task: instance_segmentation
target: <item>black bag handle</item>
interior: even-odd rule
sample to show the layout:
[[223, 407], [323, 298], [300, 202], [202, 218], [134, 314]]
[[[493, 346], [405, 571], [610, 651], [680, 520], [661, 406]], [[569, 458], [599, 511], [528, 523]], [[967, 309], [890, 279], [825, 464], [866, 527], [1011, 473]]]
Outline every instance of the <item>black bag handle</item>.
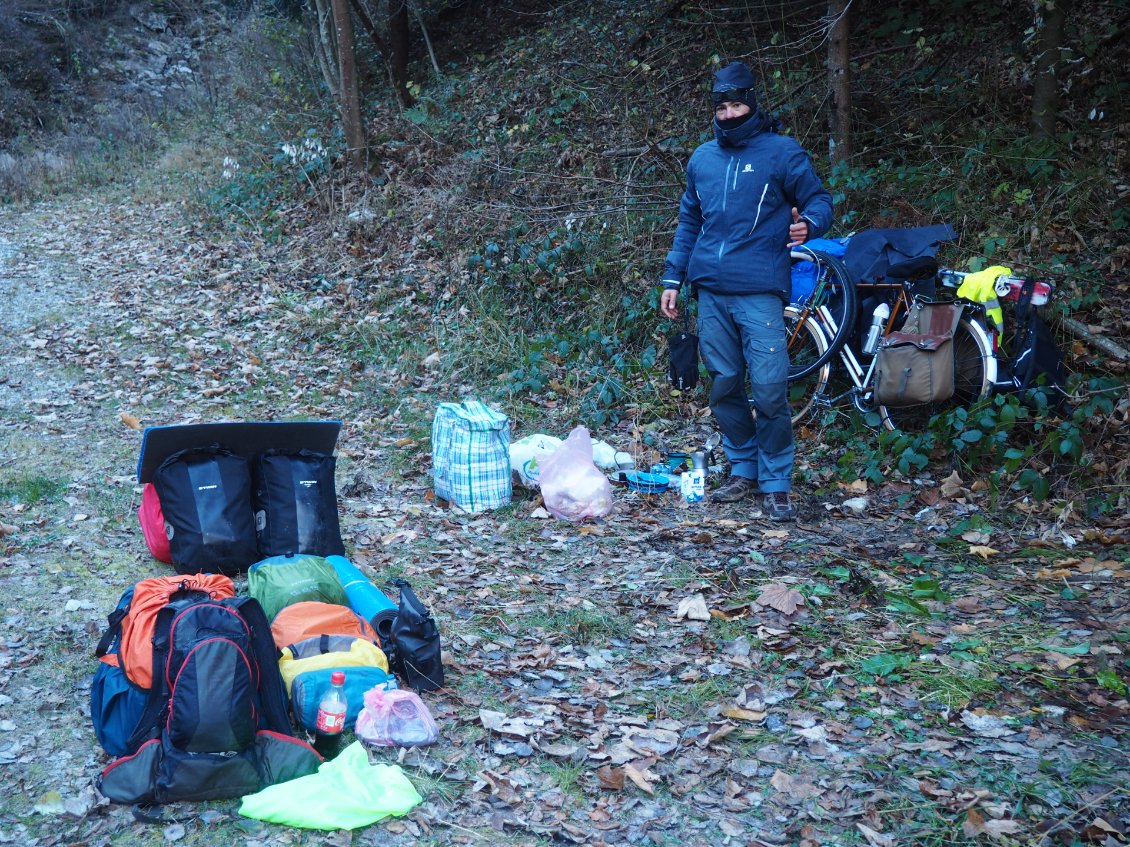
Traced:
[[95, 652], [95, 657], [100, 658], [106, 655], [115, 641], [120, 635], [122, 622], [129, 612], [129, 605], [116, 609], [107, 617], [108, 625], [97, 645]]

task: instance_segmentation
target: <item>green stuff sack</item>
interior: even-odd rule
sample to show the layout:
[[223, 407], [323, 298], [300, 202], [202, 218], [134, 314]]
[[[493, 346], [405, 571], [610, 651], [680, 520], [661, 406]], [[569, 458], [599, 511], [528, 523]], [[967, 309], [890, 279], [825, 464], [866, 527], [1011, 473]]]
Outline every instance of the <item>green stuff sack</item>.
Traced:
[[287, 555], [270, 557], [253, 565], [248, 572], [248, 592], [260, 603], [269, 621], [273, 620], [279, 611], [292, 604], [304, 601], [319, 601], [348, 607], [348, 597], [332, 564], [322, 557], [309, 555]]
[[366, 750], [358, 740], [343, 750], [337, 757], [322, 764], [316, 773], [273, 786], [243, 797], [239, 812], [243, 816], [269, 822], [302, 828], [326, 830], [355, 829], [369, 825], [386, 817], [404, 815], [423, 800], [399, 766], [384, 764], [370, 765]]

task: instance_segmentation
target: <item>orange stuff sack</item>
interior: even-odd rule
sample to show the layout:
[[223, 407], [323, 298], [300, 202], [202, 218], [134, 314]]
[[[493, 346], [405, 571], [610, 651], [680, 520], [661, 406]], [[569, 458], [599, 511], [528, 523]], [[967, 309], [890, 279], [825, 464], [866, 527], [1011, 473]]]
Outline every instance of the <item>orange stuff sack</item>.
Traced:
[[109, 619], [109, 627], [97, 652], [101, 661], [109, 665], [121, 667], [130, 681], [139, 687], [147, 690], [152, 687], [153, 646], [152, 641], [157, 614], [180, 592], [203, 592], [216, 601], [235, 597], [234, 585], [230, 577], [218, 574], [196, 574], [192, 575], [169, 575], [141, 580], [125, 595]]
[[271, 629], [274, 642], [280, 650], [309, 638], [324, 635], [344, 635], [364, 638], [380, 646], [379, 637], [369, 622], [347, 606], [316, 601], [302, 601], [288, 606], [279, 611], [272, 622]]

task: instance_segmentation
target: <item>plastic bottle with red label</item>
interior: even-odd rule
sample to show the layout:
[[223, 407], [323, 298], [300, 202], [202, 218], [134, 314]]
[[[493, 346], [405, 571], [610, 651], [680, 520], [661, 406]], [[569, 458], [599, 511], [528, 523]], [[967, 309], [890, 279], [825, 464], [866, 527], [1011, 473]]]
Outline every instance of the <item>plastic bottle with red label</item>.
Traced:
[[334, 671], [331, 676], [331, 685], [320, 700], [316, 720], [314, 749], [326, 759], [332, 759], [340, 750], [348, 707], [344, 691], [345, 673], [341, 671]]

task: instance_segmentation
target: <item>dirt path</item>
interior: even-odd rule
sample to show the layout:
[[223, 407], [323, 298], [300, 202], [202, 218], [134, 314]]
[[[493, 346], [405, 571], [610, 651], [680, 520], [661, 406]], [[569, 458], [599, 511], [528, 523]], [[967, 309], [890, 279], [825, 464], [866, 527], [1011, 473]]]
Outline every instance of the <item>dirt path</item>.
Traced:
[[[927, 478], [872, 490], [863, 517], [840, 505], [856, 492], [811, 488], [797, 526], [771, 526], [749, 507], [685, 509], [674, 499], [617, 492], [617, 513], [604, 525], [580, 527], [532, 518], [530, 497], [489, 516], [465, 516], [438, 508], [428, 497], [426, 426], [437, 398], [420, 392], [390, 328], [361, 360], [344, 325], [366, 320], [367, 306], [287, 281], [286, 269], [321, 262], [332, 280], [334, 255], [300, 256], [235, 238], [214, 243], [170, 206], [142, 206], [122, 199], [0, 211], [0, 720], [0, 843], [53, 844], [489, 844], [870, 844], [1039, 843], [1043, 832], [1060, 831], [1056, 844], [1130, 826], [1126, 789], [1126, 538], [1122, 529], [1062, 519], [997, 517], [969, 486]], [[378, 580], [405, 573], [436, 612], [444, 636], [450, 688], [427, 697], [444, 734], [439, 746], [406, 754], [403, 765], [426, 799], [410, 816], [348, 834], [309, 833], [240, 819], [235, 801], [178, 808], [190, 821], [156, 830], [96, 797], [92, 780], [107, 761], [91, 734], [86, 700], [96, 639], [120, 592], [138, 578], [166, 571], [145, 553], [135, 516], [139, 493], [133, 475], [142, 424], [302, 416], [343, 418], [339, 480], [347, 548]]]

